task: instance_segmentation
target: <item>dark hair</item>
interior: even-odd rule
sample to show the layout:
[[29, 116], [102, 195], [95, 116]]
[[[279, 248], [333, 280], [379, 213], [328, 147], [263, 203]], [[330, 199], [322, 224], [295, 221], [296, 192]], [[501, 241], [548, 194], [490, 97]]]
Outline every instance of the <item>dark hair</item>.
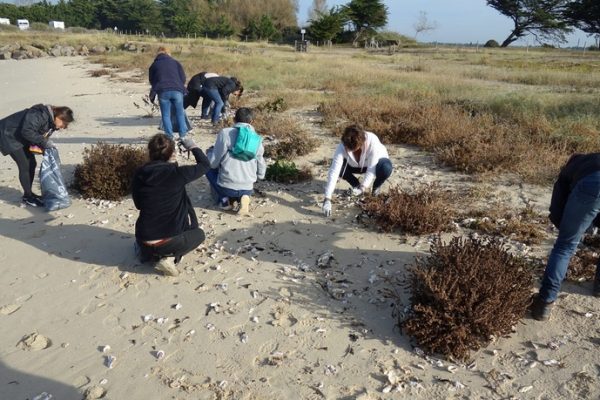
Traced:
[[363, 145], [365, 141], [366, 136], [364, 130], [361, 126], [357, 124], [353, 124], [345, 128], [344, 132], [342, 136], [342, 142], [347, 149], [352, 151]]
[[234, 92], [237, 91], [239, 91], [239, 93], [238, 97], [241, 96], [244, 90], [244, 89], [240, 81], [235, 77], [230, 77], [230, 78], [235, 84], [235, 88]]
[[55, 118], [59, 118], [61, 120], [67, 125], [75, 120], [74, 119], [74, 118], [72, 109], [68, 107], [64, 106], [51, 106], [52, 110], [53, 113]]
[[234, 121], [237, 123], [251, 123], [253, 119], [253, 114], [251, 109], [250, 108], [242, 107], [237, 110], [235, 114]]
[[174, 141], [165, 134], [160, 133], [153, 136], [150, 140], [148, 144], [149, 157], [151, 161], [168, 161], [171, 157], [175, 149], [175, 145]]

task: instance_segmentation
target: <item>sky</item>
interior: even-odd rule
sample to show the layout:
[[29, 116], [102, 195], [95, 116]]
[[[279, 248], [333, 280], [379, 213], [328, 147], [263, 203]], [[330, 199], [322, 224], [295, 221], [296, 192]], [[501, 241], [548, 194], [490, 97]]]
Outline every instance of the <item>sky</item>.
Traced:
[[[485, 0], [383, 0], [388, 8], [388, 24], [387, 29], [412, 37], [416, 36], [413, 26], [419, 18], [420, 11], [425, 11], [429, 22], [436, 22], [438, 27], [432, 31], [419, 34], [417, 40], [425, 42], [460, 43], [484, 43], [490, 39], [494, 39], [500, 43], [509, 35], [512, 27], [512, 21], [487, 5]], [[594, 43], [592, 38], [587, 36], [584, 32], [578, 31], [568, 36], [567, 46], [583, 45], [587, 42], [588, 46]], [[301, 25], [306, 24], [308, 13], [312, 4], [312, 0], [299, 0], [299, 21]], [[515, 42], [514, 45], [536, 44], [531, 36]], [[328, 7], [336, 5], [347, 4], [350, 0], [327, 0]]]

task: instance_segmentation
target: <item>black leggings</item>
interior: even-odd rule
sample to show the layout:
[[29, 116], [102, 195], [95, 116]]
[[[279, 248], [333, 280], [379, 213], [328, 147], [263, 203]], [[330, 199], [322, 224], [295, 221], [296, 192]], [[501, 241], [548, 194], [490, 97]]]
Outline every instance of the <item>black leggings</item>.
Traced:
[[138, 240], [138, 244], [141, 250], [140, 259], [141, 262], [156, 261], [165, 257], [174, 257], [177, 264], [182, 256], [197, 248], [205, 239], [205, 235], [203, 230], [199, 228], [186, 231], [179, 235], [173, 237], [168, 241], [158, 246], [154, 246], [148, 245], [143, 242]]
[[11, 158], [15, 161], [18, 167], [19, 175], [19, 180], [24, 192], [24, 196], [32, 196], [32, 186], [35, 174], [36, 166], [37, 165], [36, 160], [34, 154], [33, 154], [24, 148], [19, 149], [10, 154]]

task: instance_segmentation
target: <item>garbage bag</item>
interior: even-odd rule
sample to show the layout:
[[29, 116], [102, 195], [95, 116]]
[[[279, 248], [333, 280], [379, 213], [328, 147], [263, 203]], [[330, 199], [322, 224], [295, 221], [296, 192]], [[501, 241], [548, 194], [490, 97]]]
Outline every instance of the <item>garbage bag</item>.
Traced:
[[51, 211], [66, 208], [70, 206], [71, 202], [60, 168], [61, 164], [59, 154], [57, 148], [46, 148], [44, 154], [40, 168], [40, 182], [43, 202], [47, 211]]

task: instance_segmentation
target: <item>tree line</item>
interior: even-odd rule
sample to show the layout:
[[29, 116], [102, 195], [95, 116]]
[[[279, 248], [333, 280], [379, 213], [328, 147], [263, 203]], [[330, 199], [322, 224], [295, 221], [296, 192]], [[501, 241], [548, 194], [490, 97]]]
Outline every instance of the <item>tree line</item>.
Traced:
[[[51, 20], [62, 20], [69, 26], [77, 26], [90, 29], [114, 29], [143, 32], [153, 34], [186, 35], [193, 34], [212, 37], [227, 37], [236, 36], [248, 40], [275, 40], [298, 37], [298, 22], [296, 16], [298, 9], [297, 0], [88, 0], [60, 0], [55, 4], [45, 1], [20, 6], [0, 2], [0, 16], [12, 19], [25, 18], [33, 22], [46, 23]], [[501, 45], [505, 47], [530, 34], [540, 43], [564, 42], [566, 35], [576, 28], [600, 38], [600, 0], [485, 0], [487, 4], [511, 20], [513, 25], [508, 35]], [[346, 4], [327, 8], [327, 0], [313, 0], [307, 31], [308, 38], [315, 41], [344, 43], [369, 39], [377, 35], [387, 23], [389, 11], [382, 0], [349, 0]]]

